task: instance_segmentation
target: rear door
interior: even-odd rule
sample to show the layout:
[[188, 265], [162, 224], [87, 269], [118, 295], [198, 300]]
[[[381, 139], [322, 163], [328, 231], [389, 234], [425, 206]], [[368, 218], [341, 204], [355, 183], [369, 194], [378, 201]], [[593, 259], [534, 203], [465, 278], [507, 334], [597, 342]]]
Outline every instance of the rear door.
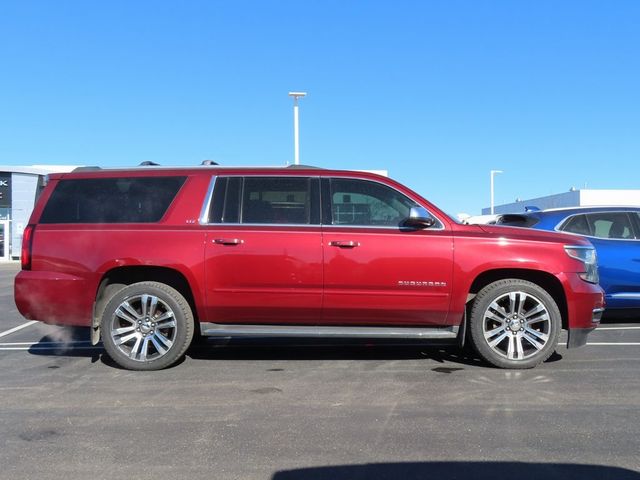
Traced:
[[215, 323], [294, 324], [317, 323], [321, 316], [322, 296], [322, 254], [319, 206], [319, 179], [308, 177], [276, 176], [229, 176], [216, 179], [208, 215], [205, 255], [207, 310], [208, 320]]
[[394, 188], [375, 181], [350, 178], [324, 178], [322, 184], [324, 270], [324, 322], [330, 324], [353, 325], [445, 325], [451, 291], [453, 261], [452, 238], [444, 223], [439, 221], [431, 228], [419, 230], [403, 228], [402, 223], [409, 215], [409, 209], [417, 203]]

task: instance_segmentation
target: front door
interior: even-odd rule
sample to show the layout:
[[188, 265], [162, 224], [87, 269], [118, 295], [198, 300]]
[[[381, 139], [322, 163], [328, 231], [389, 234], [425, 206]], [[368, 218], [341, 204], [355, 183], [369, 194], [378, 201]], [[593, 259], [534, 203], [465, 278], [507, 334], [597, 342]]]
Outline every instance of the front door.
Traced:
[[254, 324], [315, 324], [321, 316], [322, 298], [322, 251], [318, 201], [319, 179], [306, 177], [246, 177], [217, 177], [210, 210], [210, 222], [207, 226], [205, 254], [207, 318], [210, 322], [225, 324], [237, 323]]
[[410, 208], [417, 203], [391, 187], [372, 181], [355, 179], [334, 178], [323, 180], [323, 228], [325, 291], [323, 316], [325, 323], [345, 325], [391, 325], [400, 326], [445, 325], [450, 300], [453, 256], [451, 234], [439, 220], [432, 228], [419, 230], [402, 228], [402, 221], [408, 217]]

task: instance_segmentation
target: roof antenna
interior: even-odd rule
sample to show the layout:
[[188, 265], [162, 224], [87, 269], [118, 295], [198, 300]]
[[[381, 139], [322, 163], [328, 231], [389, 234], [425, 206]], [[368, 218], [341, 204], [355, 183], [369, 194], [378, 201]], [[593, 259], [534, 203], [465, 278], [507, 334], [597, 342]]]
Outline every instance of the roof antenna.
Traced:
[[160, 164], [150, 161], [144, 161], [140, 163], [139, 166], [159, 166]]
[[201, 165], [206, 166], [220, 165], [218, 163], [212, 160], [203, 160], [201, 164]]

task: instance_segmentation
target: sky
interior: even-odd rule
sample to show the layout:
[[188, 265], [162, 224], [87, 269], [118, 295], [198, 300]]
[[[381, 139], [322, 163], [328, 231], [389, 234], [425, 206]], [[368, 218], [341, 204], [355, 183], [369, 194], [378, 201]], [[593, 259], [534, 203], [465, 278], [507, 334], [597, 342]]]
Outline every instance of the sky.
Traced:
[[147, 159], [163, 165], [196, 165], [208, 158], [226, 166], [293, 164], [293, 112], [289, 90], [309, 92], [300, 102], [300, 163], [340, 169], [382, 169], [451, 214], [463, 212], [477, 214], [490, 203], [490, 169], [504, 170], [495, 179], [495, 204], [568, 191], [572, 188], [639, 189], [640, 179], [640, 1], [481, 0], [411, 1], [194, 1], [64, 1], [1, 0], [0, 5], [0, 165], [62, 164], [67, 165], [134, 166]]

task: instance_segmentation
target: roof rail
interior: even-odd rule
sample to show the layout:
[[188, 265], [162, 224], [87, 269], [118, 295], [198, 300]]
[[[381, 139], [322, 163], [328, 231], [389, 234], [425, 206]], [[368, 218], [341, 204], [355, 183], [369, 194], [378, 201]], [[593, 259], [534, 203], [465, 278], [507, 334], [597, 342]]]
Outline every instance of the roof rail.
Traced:
[[144, 161], [140, 163], [139, 166], [160, 166], [160, 164], [150, 161]]
[[308, 165], [298, 164], [291, 164], [293, 165], [289, 165], [285, 168], [296, 169], [319, 169], [320, 167]]
[[71, 171], [73, 172], [94, 171], [98, 170], [102, 170], [101, 167], [97, 166], [79, 166], [81, 167], [76, 167], [76, 168]]

